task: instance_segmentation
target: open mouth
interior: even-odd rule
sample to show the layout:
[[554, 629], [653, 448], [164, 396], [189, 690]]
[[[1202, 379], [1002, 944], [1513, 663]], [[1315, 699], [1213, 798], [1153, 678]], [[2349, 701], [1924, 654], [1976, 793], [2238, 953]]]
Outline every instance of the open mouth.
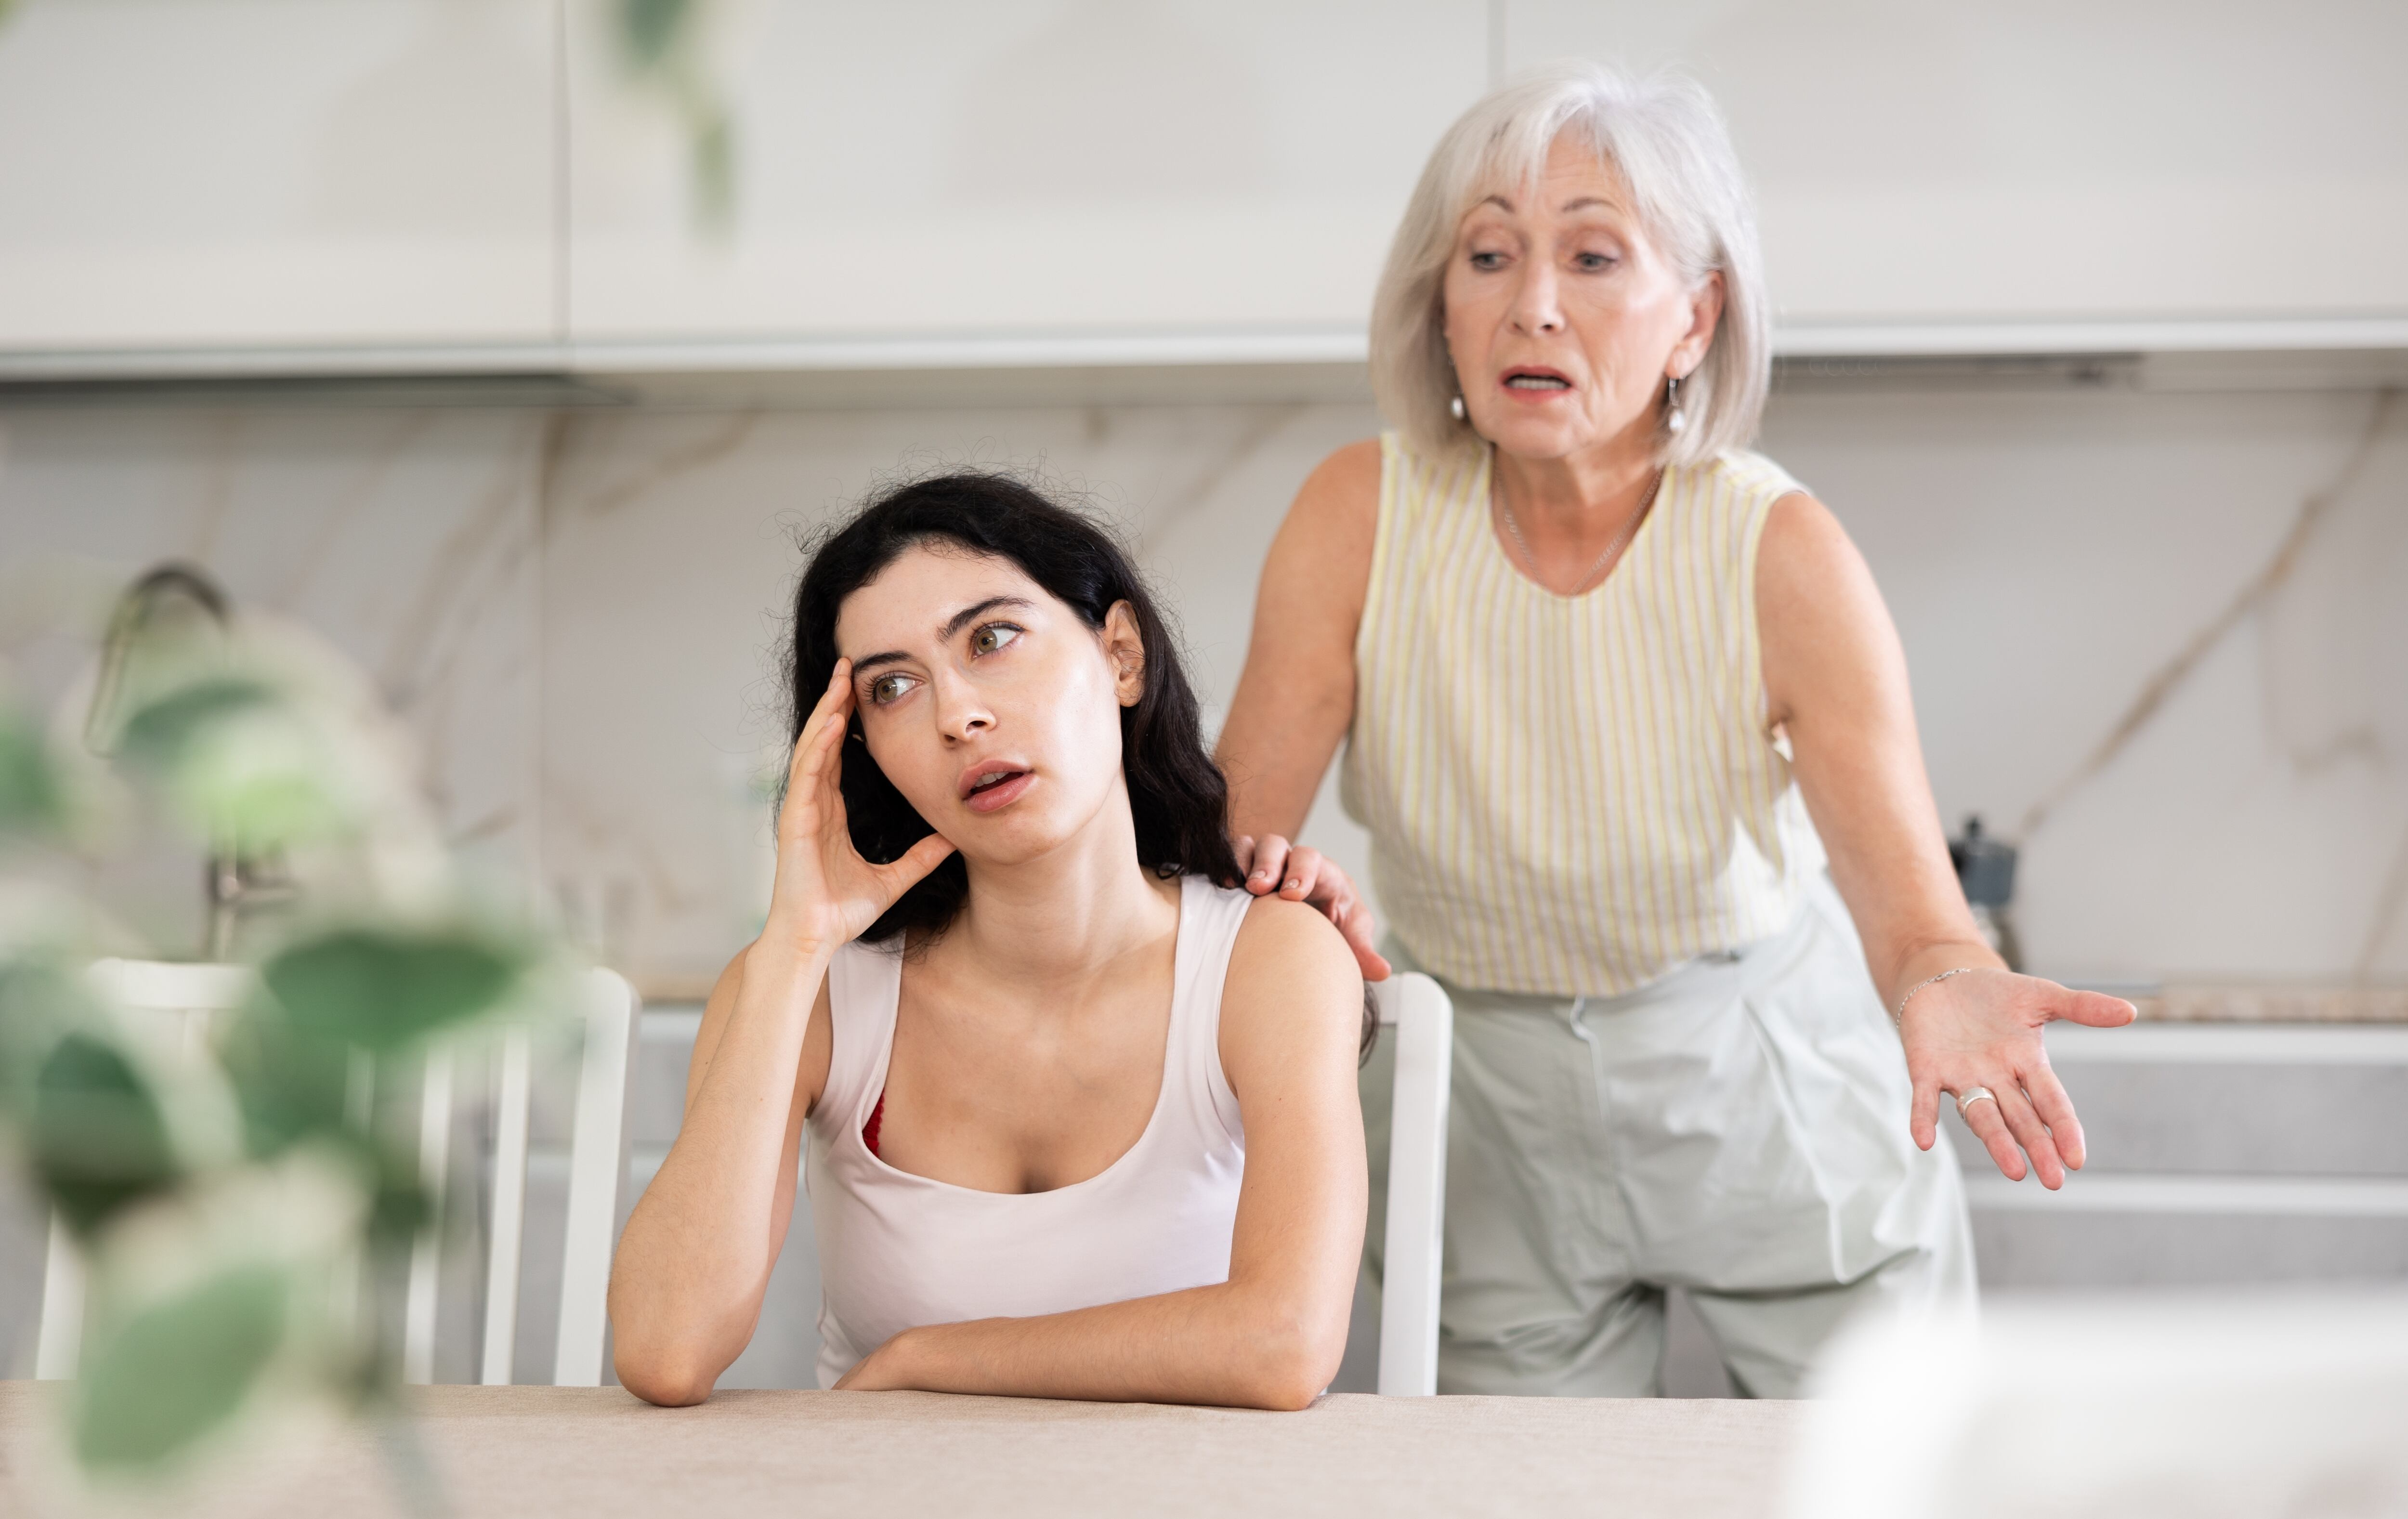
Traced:
[[1529, 393], [1548, 393], [1568, 391], [1572, 388], [1568, 378], [1555, 371], [1542, 369], [1516, 369], [1507, 372], [1502, 382], [1510, 390]]
[[1033, 774], [1025, 768], [999, 763], [985, 767], [969, 776], [962, 793], [963, 798], [974, 811], [990, 811], [1008, 804], [1025, 790]]

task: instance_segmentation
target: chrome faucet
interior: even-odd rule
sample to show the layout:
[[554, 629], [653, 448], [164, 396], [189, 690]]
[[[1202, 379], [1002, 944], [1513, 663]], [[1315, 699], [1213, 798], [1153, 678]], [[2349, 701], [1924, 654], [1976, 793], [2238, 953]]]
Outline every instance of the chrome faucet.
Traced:
[[[117, 711], [133, 652], [162, 610], [180, 603], [203, 612], [221, 637], [231, 627], [233, 605], [222, 588], [197, 566], [170, 562], [148, 570], [120, 596], [108, 625], [84, 730], [85, 748], [97, 756], [113, 756], [123, 733]], [[279, 855], [248, 856], [221, 830], [204, 863], [204, 885], [208, 912], [204, 957], [222, 961], [231, 952], [238, 921], [247, 909], [290, 899], [295, 888]]]

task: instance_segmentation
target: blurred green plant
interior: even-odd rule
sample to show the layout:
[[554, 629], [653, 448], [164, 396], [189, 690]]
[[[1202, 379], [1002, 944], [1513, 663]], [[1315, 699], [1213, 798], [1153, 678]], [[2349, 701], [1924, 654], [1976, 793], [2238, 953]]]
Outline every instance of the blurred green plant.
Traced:
[[56, 783], [42, 755], [42, 736], [25, 713], [12, 705], [0, 701], [0, 839], [17, 836], [47, 834], [59, 820], [60, 799]]
[[[391, 724], [363, 715], [366, 684], [297, 633], [237, 619], [230, 629], [171, 630], [141, 648], [107, 765], [46, 733], [7, 682], [0, 681], [0, 1153], [15, 1158], [70, 1233], [86, 1264], [88, 1286], [79, 1382], [66, 1406], [66, 1449], [93, 1479], [154, 1479], [186, 1470], [228, 1432], [280, 1403], [329, 1398], [355, 1412], [393, 1407], [399, 1358], [374, 1302], [399, 1275], [429, 1211], [405, 1137], [380, 1128], [356, 1087], [360, 1068], [408, 1069], [439, 1042], [449, 1049], [555, 1017], [561, 964], [549, 941], [472, 900], [435, 836]], [[133, 810], [194, 848], [290, 852], [302, 894], [243, 944], [254, 993], [197, 1048], [111, 1001], [93, 966], [105, 908], [57, 887], [105, 848], [144, 844], [143, 831], [87, 827], [95, 786], [147, 803]]]
[[634, 83], [662, 98], [676, 114], [687, 136], [691, 202], [695, 222], [709, 231], [724, 233], [732, 225], [736, 204], [736, 137], [732, 116], [704, 48], [711, 0], [607, 0], [612, 8], [617, 47], [622, 66]]

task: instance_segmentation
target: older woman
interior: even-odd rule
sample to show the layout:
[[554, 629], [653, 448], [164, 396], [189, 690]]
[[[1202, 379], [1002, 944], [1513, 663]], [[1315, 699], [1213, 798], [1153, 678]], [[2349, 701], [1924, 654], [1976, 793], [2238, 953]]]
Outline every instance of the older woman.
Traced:
[[[1266, 565], [1249, 659], [1219, 747], [1253, 890], [1313, 900], [1346, 931], [1369, 974], [1387, 971], [1352, 883], [1295, 837], [1341, 737], [1347, 808], [1371, 832], [1373, 881], [1394, 924], [1386, 957], [1440, 977], [1458, 1007], [1440, 1383], [1443, 1391], [1616, 1396], [1658, 1390], [1665, 1290], [1687, 1290], [1743, 1393], [1791, 1396], [1820, 1340], [1858, 1304], [1968, 1300], [1975, 1280], [1958, 1172], [1935, 1122], [1947, 1093], [2004, 1174], [2055, 1187], [2085, 1158], [2081, 1130], [2039, 1033], [2051, 1019], [2123, 1024], [2128, 1004], [2010, 972], [1981, 939], [1953, 876], [1919, 751], [1902, 653], [1874, 581], [1830, 510], [1770, 461], [1747, 451], [1769, 384], [1768, 311], [1749, 198], [1717, 112], [1697, 86], [1569, 64], [1500, 90], [1472, 107], [1439, 143], [1397, 234], [1372, 313], [1372, 382], [1395, 431], [1333, 453], [1301, 488]], [[1380, 1197], [1386, 1109], [1377, 1072], [1363, 1086]]]

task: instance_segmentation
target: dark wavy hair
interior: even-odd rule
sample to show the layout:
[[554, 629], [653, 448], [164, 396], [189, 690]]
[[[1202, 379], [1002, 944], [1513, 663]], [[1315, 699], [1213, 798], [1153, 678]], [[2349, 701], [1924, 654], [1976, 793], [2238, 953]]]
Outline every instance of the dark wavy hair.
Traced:
[[[817, 544], [796, 587], [787, 672], [791, 742], [828, 685], [838, 655], [835, 629], [842, 601], [913, 547], [936, 544], [1009, 561], [1099, 632], [1112, 605], [1127, 602], [1144, 643], [1143, 692], [1136, 705], [1121, 709], [1123, 759], [1140, 863], [1164, 880], [1192, 872], [1233, 887], [1241, 877], [1227, 834], [1227, 786], [1203, 741], [1198, 705], [1168, 623], [1126, 554], [1103, 526], [1009, 475], [967, 471], [920, 480], [882, 491]], [[889, 863], [934, 830], [884, 775], [863, 743], [842, 745], [841, 789], [853, 844], [871, 862]], [[956, 853], [902, 896], [863, 937], [875, 941], [908, 933], [930, 940], [952, 923], [968, 898], [968, 869]]]

